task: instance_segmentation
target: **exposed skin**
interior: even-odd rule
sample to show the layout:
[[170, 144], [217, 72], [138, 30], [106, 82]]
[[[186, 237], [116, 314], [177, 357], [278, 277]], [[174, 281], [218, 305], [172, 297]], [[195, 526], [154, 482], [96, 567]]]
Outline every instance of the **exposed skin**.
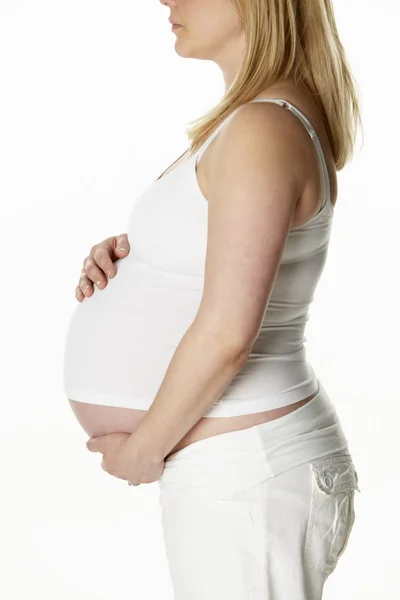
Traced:
[[[167, 17], [183, 26], [170, 33], [175, 36], [175, 51], [180, 57], [214, 61], [221, 68], [226, 90], [230, 87], [239, 68], [244, 55], [245, 41], [243, 28], [230, 0], [160, 0], [161, 4], [170, 9], [166, 16], [166, 26], [170, 28]], [[122, 259], [130, 253], [130, 247], [125, 233], [108, 239], [92, 248], [89, 256], [85, 260], [76, 295], [78, 301], [90, 301], [90, 296], [94, 293], [93, 282], [99, 282], [97, 294], [107, 285], [107, 276], [115, 276], [116, 270], [112, 263], [118, 259]], [[88, 404], [68, 399], [73, 411], [84, 430], [91, 438], [120, 432], [133, 433], [148, 411]], [[261, 92], [256, 98], [284, 98], [295, 105], [309, 118], [319, 137], [325, 156], [329, 172], [332, 204], [336, 203], [337, 191], [336, 170], [321, 112], [307, 87], [288, 79], [280, 82]], [[201, 418], [170, 451], [165, 458], [180, 449], [198, 440], [222, 433], [246, 428], [278, 418], [295, 410], [313, 398], [315, 394], [288, 406], [259, 413], [227, 418]], [[306, 141], [299, 126], [299, 144], [304, 143], [304, 155], [308, 157], [309, 167], [304, 170], [303, 191], [299, 197], [293, 216], [291, 227], [297, 227], [312, 217], [318, 211], [320, 199], [320, 176], [317, 158]], [[216, 138], [209, 146], [198, 163], [197, 172], [198, 185], [207, 200], [208, 184], [213, 175], [213, 166], [218, 156], [218, 146]], [[159, 463], [147, 472], [154, 472], [155, 481], [160, 476]], [[127, 252], [120, 251], [118, 247], [125, 247]]]
[[171, 20], [182, 25], [182, 27], [174, 30], [172, 34], [176, 36], [175, 51], [182, 58], [193, 58], [201, 60], [209, 60], [217, 64], [222, 72], [226, 90], [230, 87], [238, 71], [244, 55], [245, 47], [245, 37], [242, 24], [234, 9], [233, 3], [229, 0], [159, 0], [161, 4], [169, 8]]

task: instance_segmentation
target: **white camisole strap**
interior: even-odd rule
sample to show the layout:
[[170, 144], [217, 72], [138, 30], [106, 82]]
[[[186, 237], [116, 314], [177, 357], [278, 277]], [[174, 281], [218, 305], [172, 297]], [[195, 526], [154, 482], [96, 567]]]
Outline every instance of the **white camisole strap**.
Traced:
[[[283, 99], [269, 98], [259, 98], [248, 102], [268, 102], [275, 103], [291, 111], [294, 115], [298, 117], [307, 130], [317, 150], [320, 168], [323, 178], [324, 185], [323, 202], [320, 211], [323, 209], [327, 201], [330, 201], [330, 188], [329, 175], [325, 158], [321, 144], [317, 134], [309, 119], [296, 107], [294, 105]], [[197, 152], [195, 162], [195, 169], [197, 169], [198, 162], [205, 151], [211, 142], [216, 136], [225, 124], [235, 113], [234, 110], [227, 118], [223, 120], [207, 139]]]

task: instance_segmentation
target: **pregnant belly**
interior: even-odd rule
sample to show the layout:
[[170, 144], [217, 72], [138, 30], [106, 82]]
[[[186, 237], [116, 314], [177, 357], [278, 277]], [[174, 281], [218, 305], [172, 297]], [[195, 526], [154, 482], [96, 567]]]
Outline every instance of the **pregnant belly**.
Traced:
[[87, 433], [89, 437], [95, 437], [118, 432], [133, 433], [140, 421], [147, 411], [143, 410], [106, 406], [86, 403], [69, 399], [69, 402], [74, 414], [82, 428]]
[[[90, 438], [117, 432], [133, 433], [141, 420], [148, 411], [128, 408], [106, 406], [86, 403], [69, 399], [70, 405], [79, 423]], [[246, 428], [279, 418], [301, 407], [313, 398], [316, 393], [302, 400], [287, 406], [258, 413], [234, 417], [218, 418], [202, 417], [169, 452], [165, 458], [188, 445], [202, 439], [215, 435]]]

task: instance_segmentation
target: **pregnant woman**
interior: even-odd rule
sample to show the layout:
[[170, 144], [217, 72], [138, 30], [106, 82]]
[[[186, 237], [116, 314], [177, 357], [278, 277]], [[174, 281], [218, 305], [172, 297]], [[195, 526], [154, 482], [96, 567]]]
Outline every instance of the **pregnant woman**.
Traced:
[[181, 57], [213, 60], [222, 70], [226, 88], [223, 98], [190, 132], [191, 147], [156, 180], [151, 182], [133, 203], [126, 232], [94, 246], [85, 260], [76, 294], [79, 303], [70, 321], [65, 344], [64, 387], [75, 415], [91, 439], [89, 449], [102, 453], [104, 470], [133, 484], [159, 482], [165, 548], [176, 600], [320, 600], [325, 582], [346, 549], [355, 519], [354, 498], [358, 479], [347, 441], [334, 405], [306, 357], [304, 332], [314, 294], [326, 261], [337, 194], [337, 172], [350, 161], [360, 114], [356, 91], [336, 29], [330, 0], [159, 0], [171, 9], [170, 22], [175, 22], [176, 50]]

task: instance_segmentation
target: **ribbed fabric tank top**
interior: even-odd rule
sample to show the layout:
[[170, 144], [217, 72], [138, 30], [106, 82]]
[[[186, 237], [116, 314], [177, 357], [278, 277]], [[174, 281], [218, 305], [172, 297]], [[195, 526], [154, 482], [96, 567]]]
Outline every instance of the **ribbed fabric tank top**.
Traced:
[[[196, 168], [199, 159], [226, 122], [234, 115], [233, 111], [214, 131], [198, 151], [175, 167], [160, 179], [150, 183], [134, 202], [128, 222], [127, 230], [131, 251], [127, 257], [116, 262], [117, 274], [104, 290], [96, 290], [94, 295], [77, 306], [70, 323], [65, 346], [64, 387], [67, 396], [78, 401], [147, 410], [155, 397], [177, 346], [196, 316], [202, 297], [207, 240], [207, 221], [208, 203], [198, 186]], [[283, 99], [263, 98], [251, 102], [273, 102], [292, 112], [305, 126], [316, 148], [323, 181], [323, 198], [320, 210], [305, 223], [289, 231], [281, 262], [261, 328], [247, 361], [218, 400], [204, 416], [209, 417], [228, 417], [260, 412], [284, 406], [304, 399], [319, 389], [318, 379], [306, 356], [304, 333], [315, 291], [326, 261], [334, 210], [331, 203], [328, 171], [320, 141], [309, 119], [292, 104]]]

